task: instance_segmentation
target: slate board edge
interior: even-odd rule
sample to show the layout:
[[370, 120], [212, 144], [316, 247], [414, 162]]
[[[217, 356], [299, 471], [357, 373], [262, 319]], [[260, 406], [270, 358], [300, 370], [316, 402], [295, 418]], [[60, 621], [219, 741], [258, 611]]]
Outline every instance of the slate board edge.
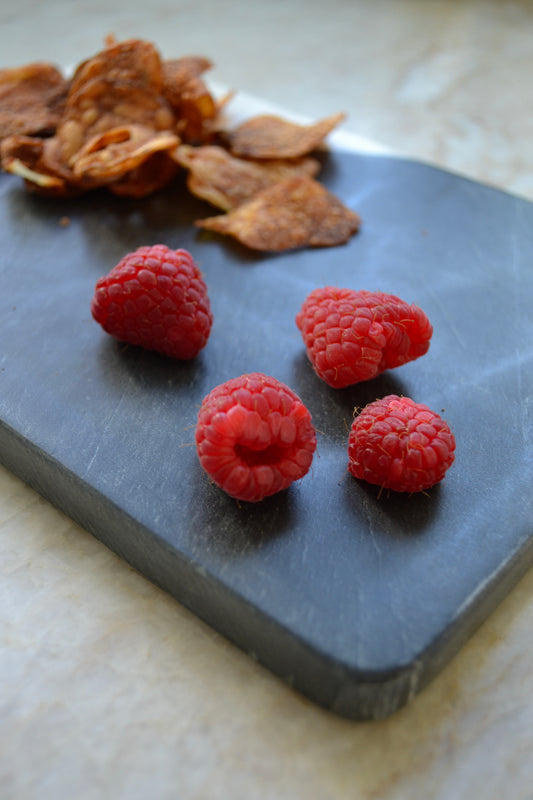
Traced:
[[[0, 421], [0, 460], [5, 467], [152, 582], [170, 595], [218, 632], [298, 692], [328, 711], [352, 720], [365, 721], [384, 719], [410, 702], [438, 674], [533, 564], [533, 542], [523, 547], [498, 571], [498, 580], [487, 584], [475, 595], [441, 636], [406, 668], [385, 674], [363, 675], [321, 653], [251, 605], [190, 561], [51, 456], [4, 423]], [[259, 613], [263, 618], [260, 625], [256, 624]]]
[[[136, 521], [45, 452], [0, 421], [0, 459], [6, 467], [109, 547], [146, 577], [161, 587], [219, 632], [314, 702], [340, 715], [355, 719], [378, 719], [386, 717], [404, 705], [435, 677], [528, 569], [533, 561], [533, 543], [521, 542], [508, 559], [488, 581], [472, 593], [444, 631], [433, 639], [423, 652], [417, 654], [411, 663], [379, 675], [350, 674], [344, 666], [333, 663], [328, 656], [310, 647], [273, 620], [261, 613], [261, 626], [257, 625], [258, 611], [235, 592], [201, 571], [182, 554], [174, 550], [149, 529]], [[414, 162], [428, 172], [444, 173], [475, 186], [481, 185], [479, 181], [421, 162]], [[373, 161], [391, 161], [409, 164], [413, 161], [403, 157], [371, 154]], [[481, 184], [485, 190], [526, 202], [521, 198], [486, 184]], [[264, 628], [263, 642], [257, 642], [257, 629]], [[105, 512], [105, 522], [99, 519], [94, 506]], [[107, 517], [116, 521], [116, 526]]]

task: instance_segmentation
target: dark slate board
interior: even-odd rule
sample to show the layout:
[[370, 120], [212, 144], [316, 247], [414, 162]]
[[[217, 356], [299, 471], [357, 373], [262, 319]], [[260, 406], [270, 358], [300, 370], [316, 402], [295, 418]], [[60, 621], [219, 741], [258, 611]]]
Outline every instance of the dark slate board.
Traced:
[[[428, 166], [399, 159], [337, 152], [327, 158], [321, 180], [364, 218], [362, 230], [347, 246], [272, 256], [255, 255], [234, 243], [196, 231], [192, 220], [213, 213], [211, 208], [187, 196], [180, 184], [143, 202], [118, 199], [100, 193], [70, 201], [47, 200], [26, 194], [19, 179], [0, 175], [1, 294], [0, 451], [3, 463], [148, 577], [302, 693], [338, 714], [361, 719], [383, 718], [410, 700], [443, 666], [533, 562], [533, 203]], [[292, 387], [308, 405], [320, 434], [313, 470], [300, 483], [258, 505], [238, 504], [207, 481], [191, 445], [199, 401], [215, 384], [248, 371], [268, 372]], [[158, 242], [191, 249], [207, 278], [215, 319], [209, 344], [193, 363], [178, 363], [113, 341], [90, 319], [89, 305], [96, 280], [135, 246]], [[309, 290], [326, 283], [391, 292], [422, 306], [434, 324], [433, 344], [425, 358], [352, 389], [334, 391], [318, 380], [307, 361], [293, 318]], [[425, 496], [387, 495], [347, 475], [347, 430], [355, 407], [391, 392], [406, 394], [442, 413], [456, 433], [458, 458], [444, 481]]]

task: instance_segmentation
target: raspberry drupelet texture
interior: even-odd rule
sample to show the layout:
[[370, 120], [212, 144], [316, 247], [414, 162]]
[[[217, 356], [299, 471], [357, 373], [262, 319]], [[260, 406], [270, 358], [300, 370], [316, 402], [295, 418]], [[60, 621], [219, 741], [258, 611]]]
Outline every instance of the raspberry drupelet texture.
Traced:
[[455, 458], [455, 439], [448, 425], [440, 416], [425, 405], [415, 403], [411, 398], [389, 395], [366, 406], [353, 422], [348, 442], [349, 470], [355, 477], [394, 491], [413, 493], [425, 490], [442, 480]]
[[334, 388], [343, 388], [375, 377], [386, 370], [400, 366], [425, 354], [428, 350], [433, 329], [425, 313], [417, 305], [410, 305], [396, 296], [384, 293], [333, 287], [317, 288], [309, 294], [296, 317], [296, 323], [302, 334], [308, 356], [318, 376]]
[[304, 476], [309, 470], [316, 447], [316, 435], [309, 412], [300, 399], [290, 388], [273, 377], [258, 373], [250, 373], [230, 380], [214, 388], [204, 399], [199, 412], [195, 437], [200, 463], [212, 480], [229, 495], [243, 501], [256, 502], [287, 488], [290, 484]]
[[107, 333], [121, 341], [159, 352], [176, 359], [193, 359], [207, 343], [213, 320], [207, 289], [201, 273], [189, 252], [182, 249], [172, 250], [163, 244], [139, 247], [135, 252], [127, 255], [104, 277], [97, 282], [91, 305], [91, 314]]

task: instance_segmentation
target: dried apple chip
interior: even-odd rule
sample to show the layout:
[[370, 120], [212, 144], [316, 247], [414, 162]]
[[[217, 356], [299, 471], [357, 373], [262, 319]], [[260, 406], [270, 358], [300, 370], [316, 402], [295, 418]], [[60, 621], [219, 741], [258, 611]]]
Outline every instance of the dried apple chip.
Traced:
[[72, 164], [74, 176], [81, 179], [87, 178], [111, 181], [138, 167], [146, 160], [156, 152], [173, 150], [179, 143], [179, 137], [169, 132], [155, 132], [150, 128], [137, 125], [128, 125], [114, 128], [92, 138], [77, 152]]
[[20, 67], [0, 70], [0, 139], [13, 135], [25, 135], [52, 134], [60, 120], [64, 105], [68, 86], [68, 82], [57, 68], [47, 63], [33, 63]]
[[225, 134], [232, 155], [255, 159], [292, 158], [303, 156], [318, 148], [330, 132], [341, 122], [345, 119], [345, 114], [341, 112], [308, 125], [301, 125], [274, 115], [261, 115], [250, 118], [234, 129]]
[[4, 170], [23, 178], [27, 189], [38, 193], [49, 195], [68, 196], [75, 193], [68, 179], [69, 175], [62, 174], [51, 167], [47, 158], [49, 146], [52, 140], [20, 135], [14, 135], [4, 139], [0, 144], [0, 159]]
[[344, 244], [360, 228], [360, 218], [322, 185], [312, 178], [305, 176], [290, 177], [263, 190], [252, 199], [229, 213], [197, 221], [196, 226], [215, 232], [232, 236], [251, 249], [277, 252], [308, 246], [320, 247]]
[[213, 133], [213, 125], [218, 113], [218, 106], [201, 77], [202, 73], [212, 67], [212, 63], [206, 58], [199, 56], [186, 56], [181, 58], [163, 61], [162, 65], [163, 83], [162, 95], [167, 99], [177, 118], [176, 129], [182, 140], [193, 143], [203, 143], [212, 139]]
[[108, 188], [110, 192], [116, 195], [134, 198], [144, 198], [166, 187], [175, 177], [179, 168], [177, 162], [168, 155], [167, 151], [160, 151], [152, 154], [143, 163], [120, 178], [109, 184]]
[[163, 60], [162, 64], [163, 86], [162, 92], [174, 108], [179, 108], [183, 93], [189, 83], [198, 78], [206, 71], [212, 68], [212, 62], [203, 56], [185, 56], [180, 58]]
[[131, 39], [118, 43], [113, 40], [101, 51], [80, 63], [74, 72], [71, 91], [74, 96], [94, 79], [105, 78], [111, 83], [123, 88], [126, 92], [134, 87], [142, 88], [147, 94], [160, 95], [163, 84], [161, 60], [158, 52], [154, 45], [141, 39]]
[[65, 162], [72, 166], [80, 149], [96, 136], [122, 126], [137, 125], [157, 131], [171, 131], [175, 124], [175, 117], [168, 103], [161, 94], [163, 81], [160, 56], [154, 46], [141, 40], [130, 40], [109, 47], [81, 64], [74, 73], [63, 116], [57, 130]]
[[221, 100], [213, 98], [202, 76], [213, 64], [202, 55], [163, 60], [154, 45], [139, 38], [120, 42], [108, 35], [104, 49], [79, 64], [69, 82], [51, 65], [37, 63], [0, 72], [0, 160], [2, 168], [23, 178], [28, 190], [47, 195], [67, 196], [102, 187], [115, 194], [140, 199], [170, 184], [181, 167], [186, 169], [188, 191], [229, 213], [197, 222], [197, 226], [233, 236], [251, 248], [263, 251], [281, 251], [309, 245], [318, 247], [344, 243], [359, 228], [360, 218], [314, 179], [320, 170], [320, 161], [309, 155], [346, 116], [340, 113], [303, 126], [273, 115], [255, 116], [231, 131], [226, 131], [222, 111], [232, 94]]
[[214, 124], [218, 111], [218, 107], [203, 81], [196, 79], [189, 83], [182, 96], [180, 109], [176, 125], [176, 129], [182, 139], [188, 142], [201, 143], [212, 140], [214, 133]]
[[173, 152], [173, 157], [184, 167], [189, 170], [187, 186], [191, 193], [226, 211], [236, 208], [250, 199], [263, 189], [288, 177], [296, 175], [316, 176], [320, 169], [320, 162], [310, 157], [291, 160], [268, 160], [261, 162], [254, 162], [234, 157], [223, 148], [215, 145], [195, 147], [188, 145], [181, 145]]

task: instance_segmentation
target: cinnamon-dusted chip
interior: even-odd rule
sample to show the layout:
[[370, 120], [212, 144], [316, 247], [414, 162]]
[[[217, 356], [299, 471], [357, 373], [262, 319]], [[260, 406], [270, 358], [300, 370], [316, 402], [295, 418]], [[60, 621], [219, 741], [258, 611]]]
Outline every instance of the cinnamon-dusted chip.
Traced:
[[111, 129], [93, 137], [77, 152], [73, 165], [73, 173], [76, 178], [94, 178], [111, 181], [138, 167], [153, 154], [157, 152], [173, 150], [179, 143], [179, 138], [171, 133], [155, 132], [150, 128], [139, 125], [130, 125]]
[[186, 169], [188, 191], [229, 213], [197, 222], [197, 226], [233, 236], [251, 248], [263, 251], [281, 251], [304, 246], [325, 246], [345, 243], [360, 225], [359, 217], [313, 179], [320, 171], [320, 161], [308, 155], [322, 145], [327, 135], [345, 118], [341, 113], [304, 126], [272, 115], [255, 116], [232, 131], [226, 131], [222, 111], [232, 94], [221, 100], [213, 98], [202, 76], [213, 64], [201, 55], [163, 61], [154, 45], [138, 38], [118, 43], [113, 36], [107, 36], [103, 50], [80, 63], [69, 82], [51, 65], [33, 64], [13, 70], [0, 70], [0, 161], [2, 168], [22, 177], [29, 190], [46, 195], [70, 196], [101, 187], [119, 196], [142, 198], [168, 185], [182, 167]]
[[163, 85], [162, 93], [172, 107], [177, 119], [177, 131], [183, 141], [193, 143], [201, 143], [209, 141], [213, 135], [213, 124], [218, 112], [218, 106], [201, 77], [202, 73], [211, 68], [212, 64], [208, 59], [200, 56], [187, 56], [177, 59], [166, 60], [162, 62]]
[[36, 137], [12, 135], [3, 140], [0, 144], [0, 159], [4, 170], [23, 178], [28, 189], [44, 194], [66, 196], [72, 193], [66, 178], [62, 176], [48, 166], [46, 155], [46, 151], [49, 140]]
[[19, 67], [0, 70], [0, 139], [13, 135], [52, 134], [58, 124], [64, 105], [68, 86], [68, 82], [57, 68], [48, 63], [32, 63]]
[[203, 143], [212, 140], [214, 133], [214, 124], [218, 111], [218, 107], [203, 81], [198, 78], [189, 83], [182, 96], [176, 129], [181, 138], [185, 141], [193, 143]]
[[[79, 65], [73, 76], [62, 116], [54, 136], [47, 140], [43, 146], [38, 171], [31, 165], [35, 159], [31, 152], [27, 163], [22, 156], [11, 162], [11, 171], [24, 172], [27, 182], [34, 180], [37, 190], [41, 191], [49, 182], [49, 178], [41, 178], [42, 174], [55, 176], [80, 190], [93, 189], [121, 179], [157, 152], [174, 149], [181, 141], [173, 131], [176, 121], [171, 107], [161, 94], [163, 83], [160, 57], [154, 46], [141, 40], [130, 40], [119, 44], [110, 41], [104, 50]], [[164, 174], [158, 177], [150, 173], [150, 183], [157, 186], [164, 185], [171, 170], [167, 163], [159, 160], [151, 163], [164, 167]], [[141, 188], [136, 185], [134, 191], [138, 196]]]
[[74, 170], [74, 162], [79, 150], [95, 136], [121, 126], [140, 125], [156, 131], [171, 131], [175, 124], [175, 117], [168, 103], [161, 95], [163, 81], [160, 56], [154, 46], [141, 40], [131, 40], [109, 47], [81, 64], [74, 73], [63, 117], [57, 131], [64, 159]]
[[166, 59], [162, 61], [163, 94], [174, 108], [179, 108], [184, 90], [191, 81], [197, 79], [206, 71], [212, 68], [212, 62], [208, 59], [202, 56], [185, 56], [175, 59]]
[[310, 245], [317, 247], [344, 244], [360, 228], [360, 219], [358, 215], [343, 205], [341, 201], [315, 180], [306, 176], [290, 177], [262, 191], [251, 200], [230, 213], [197, 221], [196, 226], [215, 232], [232, 236], [251, 249], [263, 251], [283, 251]]
[[83, 61], [77, 66], [72, 79], [72, 92], [75, 94], [92, 80], [104, 77], [110, 82], [123, 87], [125, 93], [134, 87], [142, 88], [145, 92], [157, 95], [161, 93], [163, 82], [161, 59], [157, 50], [153, 44], [141, 39], [132, 39], [117, 43], [114, 39], [109, 41], [106, 47], [93, 56]]
[[166, 187], [175, 177], [179, 167], [176, 161], [172, 159], [166, 151], [161, 151], [154, 153], [139, 166], [127, 173], [119, 179], [109, 184], [108, 188], [110, 192], [119, 196], [125, 196], [133, 198], [143, 198]]
[[295, 175], [303, 175], [316, 176], [320, 169], [320, 162], [310, 157], [291, 160], [271, 160], [260, 162], [254, 162], [234, 157], [221, 147], [213, 145], [194, 147], [187, 145], [181, 145], [173, 152], [173, 157], [183, 166], [189, 170], [187, 185], [191, 193], [226, 211], [231, 210], [241, 205], [265, 188], [288, 177]]
[[306, 155], [321, 145], [326, 137], [339, 123], [345, 119], [345, 114], [341, 112], [318, 121], [310, 125], [301, 125], [274, 115], [260, 115], [247, 120], [233, 130], [226, 133], [229, 148], [233, 155], [255, 159], [292, 158]]

